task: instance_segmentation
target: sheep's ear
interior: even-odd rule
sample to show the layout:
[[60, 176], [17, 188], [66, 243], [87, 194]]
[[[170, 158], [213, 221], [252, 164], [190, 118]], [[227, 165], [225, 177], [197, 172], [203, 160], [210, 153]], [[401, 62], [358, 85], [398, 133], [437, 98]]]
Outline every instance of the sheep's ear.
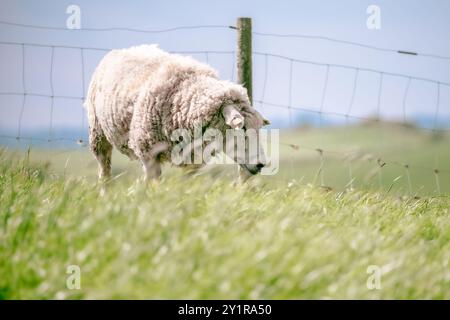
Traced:
[[266, 119], [263, 119], [263, 124], [264, 126], [269, 125], [270, 125], [270, 121]]
[[236, 129], [242, 129], [244, 125], [244, 118], [237, 110], [233, 105], [228, 105], [223, 108], [223, 114], [226, 124], [230, 126], [231, 128]]

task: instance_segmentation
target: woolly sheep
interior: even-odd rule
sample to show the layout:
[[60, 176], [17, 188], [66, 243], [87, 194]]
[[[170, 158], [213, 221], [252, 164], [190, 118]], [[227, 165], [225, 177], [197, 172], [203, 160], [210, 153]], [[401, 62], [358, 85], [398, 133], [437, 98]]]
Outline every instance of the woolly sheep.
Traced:
[[[113, 50], [106, 55], [99, 64], [92, 77], [85, 105], [88, 113], [90, 147], [99, 165], [99, 180], [109, 179], [111, 172], [111, 156], [113, 146], [130, 158], [139, 160], [143, 168], [146, 179], [157, 179], [161, 173], [161, 162], [168, 160], [175, 142], [170, 139], [172, 131], [181, 128], [193, 130], [196, 123], [200, 122], [205, 126], [213, 127], [223, 131], [230, 128], [258, 129], [268, 123], [250, 104], [246, 90], [240, 85], [220, 80], [217, 74], [212, 68], [189, 57], [164, 52], [155, 45], [144, 45], [125, 49]], [[263, 164], [252, 164], [240, 164], [249, 175], [258, 173]]]

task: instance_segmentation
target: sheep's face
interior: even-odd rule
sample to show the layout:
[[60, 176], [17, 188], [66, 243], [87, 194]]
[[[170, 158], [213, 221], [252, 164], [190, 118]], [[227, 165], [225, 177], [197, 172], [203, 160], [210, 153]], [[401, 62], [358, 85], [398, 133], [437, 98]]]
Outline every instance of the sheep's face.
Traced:
[[[227, 132], [227, 143], [226, 154], [237, 163], [248, 173], [252, 175], [258, 174], [266, 164], [266, 157], [264, 149], [262, 145], [262, 140], [260, 136], [260, 129], [264, 126], [269, 124], [269, 121], [263, 118], [259, 112], [254, 107], [244, 108], [240, 111], [233, 105], [224, 106], [223, 113], [225, 121], [231, 132]], [[229, 142], [231, 138], [232, 143]]]

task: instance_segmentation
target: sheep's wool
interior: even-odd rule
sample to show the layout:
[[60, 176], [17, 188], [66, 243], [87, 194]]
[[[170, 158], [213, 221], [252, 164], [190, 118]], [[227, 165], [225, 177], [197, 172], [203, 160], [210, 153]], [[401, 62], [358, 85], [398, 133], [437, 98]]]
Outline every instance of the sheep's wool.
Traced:
[[246, 89], [239, 85], [226, 81], [219, 80], [217, 73], [210, 67], [191, 58], [161, 51], [156, 45], [143, 45], [127, 49], [113, 50], [107, 54], [96, 69], [91, 81], [86, 102], [91, 133], [104, 135], [108, 141], [120, 151], [132, 158], [145, 159], [156, 144], [163, 142], [173, 146], [170, 137], [173, 130], [180, 128], [192, 129], [200, 121], [204, 127], [213, 124], [217, 126], [223, 125], [221, 109], [225, 104], [235, 104], [237, 109], [242, 112], [251, 112]]

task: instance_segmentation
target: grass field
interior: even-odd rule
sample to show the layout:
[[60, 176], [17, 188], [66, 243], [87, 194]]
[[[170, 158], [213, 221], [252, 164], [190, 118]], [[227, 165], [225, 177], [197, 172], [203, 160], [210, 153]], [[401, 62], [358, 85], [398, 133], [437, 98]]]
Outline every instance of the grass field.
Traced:
[[[32, 150], [29, 157], [19, 152], [14, 155], [6, 149], [0, 157], [0, 296], [4, 299], [31, 298], [57, 299], [134, 298], [223, 298], [236, 299], [361, 298], [365, 299], [388, 298], [421, 298], [450, 299], [450, 198], [444, 194], [449, 182], [441, 179], [442, 196], [436, 196], [432, 181], [428, 183], [428, 174], [414, 175], [414, 188], [424, 194], [417, 198], [418, 191], [411, 194], [401, 181], [388, 192], [378, 190], [378, 176], [365, 178], [356, 174], [355, 189], [343, 189], [348, 177], [341, 161], [330, 156], [326, 160], [325, 183], [337, 184], [332, 190], [307, 182], [316, 178], [318, 163], [314, 155], [287, 147], [282, 153], [282, 165], [279, 177], [258, 177], [246, 185], [235, 186], [229, 174], [214, 172], [189, 179], [176, 170], [169, 170], [158, 186], [149, 186], [136, 180], [139, 170], [117, 156], [114, 175], [127, 171], [110, 184], [105, 196], [101, 197], [95, 179], [95, 162], [83, 151], [66, 153], [62, 151], [45, 152]], [[382, 132], [393, 137], [380, 142], [373, 141], [377, 131], [369, 127], [353, 131], [336, 129], [329, 136], [313, 129], [287, 133], [281, 137], [283, 141], [307, 146], [322, 143], [324, 149], [344, 151], [351, 147], [366, 153], [378, 153], [395, 161], [405, 157], [418, 166], [428, 165], [438, 151], [442, 167], [450, 163], [447, 138], [433, 139], [409, 129], [390, 128], [399, 131], [395, 135], [387, 129]], [[72, 265], [80, 266], [81, 290], [67, 289], [67, 268]], [[370, 265], [379, 268], [381, 288], [372, 290], [367, 287]], [[388, 185], [399, 174], [394, 171], [384, 173], [382, 183]], [[359, 170], [364, 171], [373, 164], [369, 161], [363, 160]]]
[[[440, 194], [450, 194], [450, 133], [436, 136], [426, 131], [421, 131], [411, 127], [382, 123], [381, 125], [369, 124], [357, 126], [329, 128], [302, 128], [280, 131], [280, 170], [274, 177], [266, 176], [265, 180], [275, 184], [279, 182], [283, 184], [292, 180], [305, 184], [311, 183], [332, 188], [337, 191], [342, 191], [351, 186], [362, 190], [387, 191], [392, 194], [403, 195], [435, 196]], [[85, 176], [94, 182], [96, 178], [97, 164], [88, 148], [45, 150], [41, 148], [32, 149], [30, 161], [37, 164], [45, 164], [51, 171], [61, 174]], [[116, 152], [113, 157], [113, 174], [126, 178], [136, 178], [142, 175], [141, 169], [136, 162], [132, 162]], [[232, 175], [235, 171], [233, 166], [222, 166], [212, 170], [214, 174], [218, 173]], [[438, 181], [440, 190], [438, 190], [434, 169], [439, 169]], [[323, 160], [315, 149], [324, 149]], [[172, 171], [169, 165], [163, 172], [170, 175]], [[380, 169], [378, 159], [386, 164]], [[320, 173], [321, 159], [324, 162]], [[408, 171], [403, 165], [409, 165]], [[18, 152], [19, 157], [24, 153]]]

